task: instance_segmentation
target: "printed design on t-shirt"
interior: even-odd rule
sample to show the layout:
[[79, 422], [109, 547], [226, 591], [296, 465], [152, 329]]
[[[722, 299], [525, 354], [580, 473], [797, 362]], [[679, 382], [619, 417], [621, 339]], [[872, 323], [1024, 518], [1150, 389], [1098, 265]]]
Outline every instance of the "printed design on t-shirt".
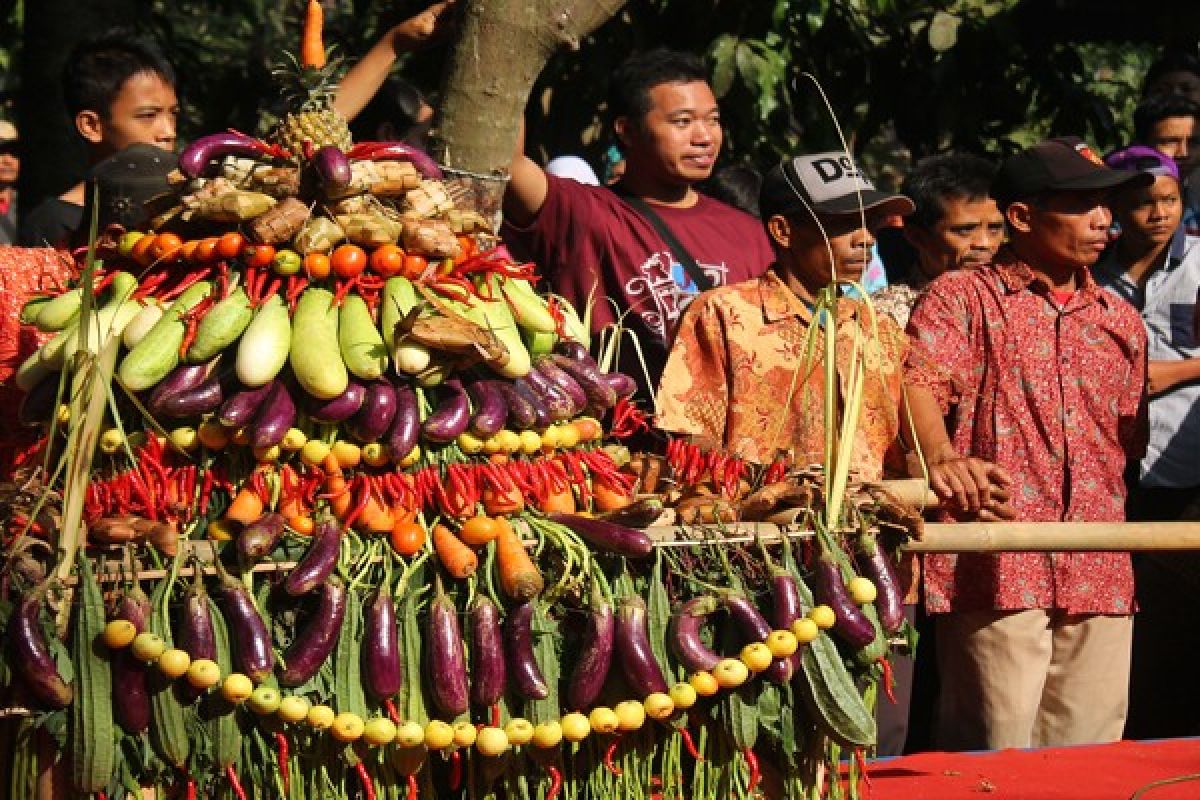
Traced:
[[[683, 265], [674, 259], [669, 251], [659, 251], [651, 254], [637, 269], [635, 275], [626, 281], [624, 290], [631, 309], [640, 316], [646, 327], [664, 340], [672, 333], [687, 306], [700, 290]], [[715, 287], [725, 284], [729, 268], [724, 264], [708, 264], [696, 262]]]

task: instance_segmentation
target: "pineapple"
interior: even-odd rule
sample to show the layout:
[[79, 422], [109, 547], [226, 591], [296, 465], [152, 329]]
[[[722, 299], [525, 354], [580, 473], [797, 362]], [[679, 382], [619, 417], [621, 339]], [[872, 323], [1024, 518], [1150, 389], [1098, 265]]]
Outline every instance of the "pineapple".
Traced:
[[277, 68], [272, 72], [281, 85], [289, 111], [269, 137], [271, 142], [279, 145], [298, 157], [306, 153], [305, 142], [314, 150], [327, 145], [335, 145], [344, 151], [349, 149], [353, 142], [347, 122], [332, 106], [336, 86], [334, 75], [341, 63], [337, 58], [320, 67], [303, 66], [289, 53], [290, 63]]

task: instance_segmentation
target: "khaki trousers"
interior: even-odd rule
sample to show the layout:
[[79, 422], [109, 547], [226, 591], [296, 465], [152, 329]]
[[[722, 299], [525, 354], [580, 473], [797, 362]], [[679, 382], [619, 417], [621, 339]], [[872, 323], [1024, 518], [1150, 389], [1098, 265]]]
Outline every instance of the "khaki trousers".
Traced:
[[1069, 615], [1062, 611], [1031, 610], [1012, 612], [987, 611], [942, 613], [936, 619], [937, 657], [941, 687], [935, 724], [937, 746], [946, 750], [970, 750], [1037, 747], [1109, 742], [1120, 740], [1127, 710], [1132, 628], [1131, 616]]

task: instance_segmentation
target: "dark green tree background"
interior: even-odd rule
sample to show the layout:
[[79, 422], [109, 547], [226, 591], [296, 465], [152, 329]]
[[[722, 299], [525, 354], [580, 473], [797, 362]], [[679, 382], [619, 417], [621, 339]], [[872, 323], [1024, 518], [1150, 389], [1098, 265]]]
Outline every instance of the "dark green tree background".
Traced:
[[[632, 50], [663, 44], [706, 55], [727, 123], [727, 159], [766, 164], [788, 151], [838, 146], [837, 120], [848, 143], [882, 172], [910, 157], [956, 148], [1001, 155], [1051, 133], [1077, 133], [1106, 149], [1124, 141], [1144, 68], [1164, 46], [1196, 49], [1200, 16], [1186, 3], [1131, 4], [1125, 0], [634, 0], [576, 52], [558, 55], [543, 73], [527, 111], [530, 145], [544, 155], [579, 152], [596, 162], [605, 145], [602, 125], [605, 77]], [[157, 37], [178, 69], [183, 106], [182, 137], [230, 127], [261, 131], [276, 98], [267, 70], [296, 39], [301, 0], [0, 0], [0, 59], [5, 89], [16, 96], [25, 149], [23, 192], [29, 198], [63, 190], [83, 172], [82, 153], [73, 143], [58, 93], [57, 76], [69, 47], [84, 33], [118, 21]], [[328, 37], [349, 58], [363, 53], [386, 26], [424, 7], [422, 0], [325, 0]], [[401, 74], [432, 93], [438, 85], [445, 52], [437, 48], [403, 59]]]

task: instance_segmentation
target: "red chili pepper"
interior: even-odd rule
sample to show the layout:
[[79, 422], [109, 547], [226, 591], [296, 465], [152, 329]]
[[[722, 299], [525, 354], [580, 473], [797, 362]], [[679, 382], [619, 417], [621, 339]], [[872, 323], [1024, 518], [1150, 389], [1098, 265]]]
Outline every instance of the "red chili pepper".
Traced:
[[260, 304], [265, 302], [277, 293], [281, 285], [281, 279], [275, 276], [270, 282], [260, 296]]
[[346, 280], [337, 280], [333, 303], [333, 307], [340, 307], [348, 293], [357, 285], [357, 276]]
[[606, 769], [615, 776], [620, 776], [623, 774], [621, 768], [614, 763], [613, 759], [620, 742], [620, 735], [614, 735], [613, 739], [606, 749], [603, 760], [603, 763]]
[[[363, 762], [361, 760], [354, 766], [363, 788], [366, 800], [375, 800], [376, 796], [374, 786]], [[410, 775], [409, 791], [410, 796], [414, 796], [415, 780], [415, 776]]]
[[360, 475], [357, 479], [359, 483], [359, 494], [354, 505], [343, 522], [344, 528], [351, 528], [365, 510], [371, 498], [371, 489], [370, 484], [365, 475]]
[[563, 783], [562, 773], [554, 764], [546, 765], [546, 770], [549, 774], [551, 779], [551, 783], [544, 800], [555, 800], [561, 790]]
[[[419, 793], [418, 783], [415, 774], [411, 773], [407, 776], [407, 784], [408, 790], [406, 800], [417, 800]], [[368, 794], [368, 800], [374, 800], [373, 794]]]
[[676, 729], [681, 736], [688, 753], [693, 760], [698, 762], [705, 760], [699, 752], [689, 731], [686, 727], [680, 727]]
[[196, 800], [197, 794], [197, 788], [196, 783], [190, 776], [186, 776], [186, 790], [185, 794], [186, 800]]
[[100, 791], [96, 793], [96, 800], [107, 800], [107, 796], [104, 791]]
[[247, 796], [239, 780], [233, 765], [231, 764], [226, 767], [225, 772], [231, 786], [238, 800], [247, 800]]
[[174, 300], [188, 288], [207, 277], [210, 273], [210, 267], [203, 267], [186, 274], [179, 284], [159, 295], [159, 299], [166, 301]]
[[869, 790], [871, 784], [868, 769], [865, 757], [865, 752], [864, 748], [854, 748], [854, 759], [859, 769], [860, 779]]
[[749, 792], [753, 792], [761, 781], [761, 773], [758, 759], [752, 748], [747, 747], [742, 750], [743, 755], [749, 766], [750, 772], [747, 790]]
[[884, 689], [885, 693], [891, 704], [895, 705], [897, 702], [894, 692], [894, 679], [892, 667], [886, 657], [880, 657], [879, 661], [881, 665]]
[[463, 774], [462, 765], [462, 757], [459, 749], [452, 750], [448, 756], [450, 763], [449, 785], [451, 792], [458, 792], [462, 785]]
[[287, 738], [285, 734], [281, 732], [275, 732], [275, 739], [277, 744], [279, 769], [283, 789], [285, 794], [289, 793], [290, 782], [289, 767], [289, 747]]
[[401, 724], [401, 718], [397, 709], [392, 699], [389, 698], [384, 701], [384, 705], [389, 717], [393, 723], [398, 725]]
[[205, 470], [200, 496], [199, 512], [200, 516], [206, 516], [210, 497], [213, 485], [213, 473], [212, 468]]
[[491, 727], [501, 727], [501, 711], [499, 703], [494, 703], [491, 707]]

